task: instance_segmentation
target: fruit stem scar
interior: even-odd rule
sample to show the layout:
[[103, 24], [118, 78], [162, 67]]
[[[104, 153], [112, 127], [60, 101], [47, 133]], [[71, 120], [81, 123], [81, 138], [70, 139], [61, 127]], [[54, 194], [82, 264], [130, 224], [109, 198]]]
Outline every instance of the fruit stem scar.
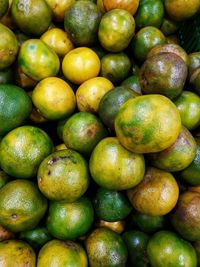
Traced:
[[11, 216], [14, 220], [15, 218], [16, 220], [17, 216], [16, 214], [12, 214]]

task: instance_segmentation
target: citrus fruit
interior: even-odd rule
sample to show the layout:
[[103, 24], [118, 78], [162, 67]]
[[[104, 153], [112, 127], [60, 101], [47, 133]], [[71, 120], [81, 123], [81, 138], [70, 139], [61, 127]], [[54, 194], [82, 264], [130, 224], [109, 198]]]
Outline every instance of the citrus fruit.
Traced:
[[89, 79], [98, 76], [100, 69], [100, 60], [96, 53], [91, 49], [87, 47], [79, 47], [74, 49], [73, 49], [65, 55], [65, 56], [62, 62], [62, 69], [64, 76], [72, 82], [76, 84], [80, 84]]
[[42, 246], [50, 240], [52, 239], [52, 238], [49, 233], [45, 227], [38, 226], [33, 229], [21, 232], [19, 235], [19, 239], [22, 240], [23, 240], [31, 245], [32, 248], [36, 250], [40, 249]]
[[192, 85], [196, 93], [200, 96], [200, 67], [198, 67], [192, 74], [191, 79], [190, 77], [190, 82]]
[[189, 78], [192, 74], [194, 70], [195, 71], [199, 66], [200, 68], [200, 52], [196, 52], [192, 53], [188, 55], [189, 61], [189, 66], [188, 70], [189, 72]]
[[6, 13], [9, 7], [9, 1], [7, 0], [1, 0], [0, 3], [0, 18], [2, 18]]
[[19, 232], [27, 230], [32, 229], [37, 225], [44, 215], [47, 209], [47, 201], [44, 197], [40, 192], [33, 182], [21, 179], [17, 179], [9, 182], [4, 187], [0, 189], [0, 224], [5, 227], [9, 230], [13, 232]]
[[65, 31], [59, 28], [54, 28], [50, 29], [44, 33], [43, 34], [40, 38], [40, 39], [53, 49], [56, 52], [59, 57], [64, 57], [68, 52], [74, 48], [74, 46], [69, 37]]
[[196, 154], [197, 145], [196, 144], [195, 140], [190, 132], [186, 128], [182, 126], [182, 128], [178, 137], [176, 141], [168, 148], [156, 153], [150, 153], [148, 158], [149, 158], [152, 165], [160, 169], [165, 170], [171, 172], [175, 172], [180, 171], [188, 167], [193, 160]]
[[199, 9], [200, 5], [199, 0], [165, 0], [164, 2], [167, 15], [172, 19], [176, 21], [183, 21], [191, 17], [199, 11]]
[[191, 241], [198, 241], [200, 238], [200, 196], [199, 192], [191, 191], [186, 191], [179, 196], [179, 199], [176, 207], [173, 211], [172, 215], [171, 216], [171, 222], [175, 230], [185, 239]]
[[135, 19], [137, 29], [138, 28], [142, 28], [148, 26], [153, 26], [159, 28], [160, 28], [161, 25], [163, 20], [164, 14], [164, 8], [163, 1], [161, 0], [140, 0], [139, 7], [136, 14]]
[[108, 79], [112, 82], [115, 83], [122, 82], [128, 75], [131, 69], [131, 62], [129, 58], [125, 53], [121, 52], [122, 53], [108, 53], [104, 56], [101, 59], [101, 70], [100, 75]]
[[6, 68], [2, 70], [0, 70], [0, 84], [12, 84], [14, 81], [14, 73], [13, 69], [9, 67], [10, 68]]
[[1, 123], [0, 128], [0, 135], [2, 136], [4, 135], [11, 130], [23, 124], [29, 116], [32, 110], [32, 103], [30, 98], [26, 92], [21, 88], [17, 86], [9, 84], [0, 85], [0, 119]]
[[18, 0], [14, 0], [12, 1], [11, 10], [12, 18], [20, 30], [25, 33], [32, 36], [38, 36], [45, 32], [48, 28], [51, 22], [52, 16], [51, 10], [45, 0], [32, 0], [26, 1]]
[[106, 221], [114, 222], [117, 221], [122, 220], [127, 217], [130, 213], [132, 209], [132, 207], [127, 198], [122, 192], [114, 191], [99, 187], [93, 199], [93, 204], [97, 217], [98, 217]]
[[94, 180], [98, 185], [107, 189], [114, 190], [124, 190], [136, 186], [143, 178], [145, 170], [145, 164], [143, 155], [136, 154], [131, 152], [127, 150], [121, 145], [116, 137], [109, 137], [101, 140], [94, 149], [91, 155], [89, 163], [90, 171], [91, 175]]
[[134, 58], [140, 63], [144, 62], [144, 61], [146, 58], [149, 51], [155, 46], [159, 44], [164, 44], [166, 43], [166, 39], [162, 32], [158, 29], [156, 27], [150, 26], [146, 26], [139, 30], [134, 37], [131, 42], [131, 47]]
[[100, 219], [95, 223], [95, 227], [99, 228], [100, 227], [108, 228], [109, 229], [119, 234], [122, 234], [120, 233], [124, 232], [126, 224], [124, 220], [123, 220], [112, 222], [107, 221]]
[[69, 8], [66, 10], [64, 20], [64, 26], [65, 30], [68, 34], [73, 43], [77, 46], [90, 46], [96, 42], [98, 38], [98, 29], [101, 18], [101, 14], [96, 4], [91, 2], [92, 1], [75, 1], [75, 2], [71, 4]]
[[51, 235], [59, 239], [64, 240], [70, 239], [75, 239], [87, 233], [91, 226], [93, 222], [94, 217], [94, 213], [92, 205], [90, 201], [87, 197], [82, 197], [77, 200], [71, 203], [61, 202], [57, 202], [55, 201], [50, 203], [48, 216], [47, 219], [47, 228]]
[[195, 186], [200, 185], [200, 137], [196, 137], [195, 140], [197, 144], [197, 147], [196, 154], [193, 160], [190, 165], [179, 173], [180, 178], [189, 184]]
[[81, 84], [78, 88], [76, 92], [76, 97], [78, 109], [83, 112], [97, 113], [99, 108], [99, 104], [103, 96], [114, 87], [114, 86], [111, 81], [106, 78], [102, 77], [96, 77], [88, 80]]
[[33, 103], [42, 116], [49, 120], [58, 120], [63, 119], [69, 116], [74, 112], [76, 105], [76, 100], [75, 95], [72, 89], [68, 84], [68, 83], [61, 79], [57, 77], [49, 77], [42, 80], [38, 83], [37, 84], [33, 91], [32, 95], [32, 99]]
[[123, 233], [122, 237], [127, 246], [128, 251], [129, 255], [129, 259], [128, 257], [130, 264], [131, 264], [136, 267], [143, 267], [148, 266], [149, 262], [146, 251], [147, 249], [147, 245], [149, 240], [149, 236], [146, 234], [142, 232], [133, 230], [130, 230]]
[[149, 166], [142, 181], [135, 187], [128, 190], [127, 193], [128, 197], [134, 208], [138, 211], [147, 215], [154, 216], [161, 216], [166, 214], [170, 212], [175, 206], [178, 200], [179, 194], [179, 188], [177, 183], [175, 179], [171, 173], [157, 169]]
[[182, 58], [182, 59], [188, 67], [189, 63], [189, 57], [185, 50], [179, 45], [177, 44], [163, 44], [161, 45], [157, 45], [150, 50], [147, 56], [147, 58], [151, 57], [158, 54], [165, 53], [174, 53], [178, 56]]
[[103, 262], [103, 267], [125, 267], [128, 255], [126, 246], [120, 235], [109, 229], [105, 228], [97, 228], [90, 233], [85, 242], [89, 263], [91, 267], [101, 267]]
[[98, 113], [100, 118], [105, 125], [109, 128], [113, 130], [114, 130], [114, 121], [117, 113], [121, 105], [127, 101], [128, 99], [133, 98], [137, 96], [137, 93], [134, 91], [125, 86], [118, 86], [107, 92], [102, 98], [100, 102], [99, 107]]
[[190, 91], [183, 91], [182, 94], [175, 99], [174, 102], [178, 109], [180, 113], [182, 123], [187, 129], [192, 130], [196, 129], [200, 124], [200, 97], [196, 94]]
[[63, 22], [64, 20], [65, 13], [68, 8], [76, 1], [74, 0], [58, 0], [60, 1], [54, 0], [46, 0], [47, 3], [50, 7], [52, 11], [53, 15], [53, 19], [57, 22]]
[[190, 243], [182, 239], [177, 235], [173, 232], [169, 231], [161, 231], [159, 232], [158, 232], [152, 237], [150, 239], [147, 246], [147, 253], [150, 263], [152, 267], [164, 267], [168, 266], [172, 267], [183, 266], [193, 267], [197, 266], [197, 257], [194, 249]]
[[42, 41], [38, 39], [29, 39], [23, 43], [20, 49], [18, 57], [18, 64], [24, 73], [33, 79], [37, 81], [38, 81], [47, 77], [54, 76], [56, 76], [59, 70], [60, 66], [59, 58], [58, 57], [56, 53], [46, 44]]
[[52, 200], [72, 202], [76, 200], [83, 195], [86, 191], [88, 187], [89, 183], [89, 176], [87, 163], [83, 157], [77, 152], [69, 149], [64, 149], [51, 154], [42, 161], [39, 167], [37, 175], [38, 182], [38, 186], [40, 190], [47, 198]]
[[139, 4], [139, 0], [101, 0], [103, 6], [106, 12], [113, 9], [123, 9], [128, 11], [133, 15], [135, 14], [138, 8]]
[[16, 37], [12, 30], [11, 30], [7, 27], [1, 23], [0, 24], [0, 40], [1, 38], [0, 47], [0, 70], [2, 70], [6, 68], [11, 66], [11, 64], [15, 61], [18, 51], [18, 42]]
[[131, 89], [137, 93], [139, 95], [143, 94], [141, 92], [141, 87], [139, 81], [139, 79], [137, 75], [134, 74], [130, 76], [125, 79], [121, 84], [123, 86], [125, 86]]
[[82, 246], [76, 242], [67, 240], [68, 241], [52, 240], [51, 240], [44, 245], [39, 252], [38, 258], [37, 267], [64, 267], [68, 266], [79, 267], [86, 267], [88, 266], [88, 262], [86, 253]]
[[193, 245], [194, 248], [196, 252], [197, 256], [197, 264], [198, 262], [197, 266], [199, 267], [200, 261], [200, 242], [198, 241], [196, 241]]
[[127, 149], [133, 152], [138, 153], [146, 153], [159, 152], [172, 145], [177, 139], [181, 129], [181, 119], [178, 110], [174, 104], [166, 97], [161, 95], [147, 95], [145, 96], [139, 96], [135, 98], [130, 99], [121, 106], [116, 116], [115, 121], [115, 129], [118, 139], [123, 146]]
[[1, 267], [6, 267], [11, 266], [15, 267], [22, 266], [36, 267], [36, 256], [34, 251], [26, 242], [19, 240], [10, 240], [6, 241], [0, 242], [0, 251]]
[[63, 140], [67, 147], [75, 150], [81, 153], [86, 154], [90, 154], [99, 141], [107, 136], [107, 130], [99, 119], [99, 118], [92, 114], [87, 112], [77, 112], [68, 119], [64, 126], [63, 131]]
[[171, 99], [177, 97], [182, 91], [184, 87], [187, 76], [187, 67], [184, 61], [180, 57], [173, 53], [163, 52], [165, 53], [160, 53], [148, 58], [143, 64], [140, 70], [140, 75], [139, 77], [142, 90], [145, 94], [161, 94], [166, 96]]
[[[179, 27], [179, 23], [175, 21], [170, 19], [171, 18], [165, 17], [164, 16], [160, 30], [162, 31], [165, 36], [169, 36], [173, 34], [175, 34]], [[163, 2], [164, 4], [164, 1]]]
[[5, 135], [0, 144], [0, 165], [3, 170], [10, 175], [16, 178], [30, 178], [35, 176], [37, 172], [39, 165], [44, 158], [52, 152], [53, 146], [52, 142], [49, 136], [44, 131], [37, 127], [33, 126], [21, 126], [11, 131], [6, 135]]
[[0, 242], [7, 240], [13, 239], [15, 238], [15, 234], [12, 232], [8, 230], [4, 227], [0, 225]]
[[164, 216], [153, 216], [144, 214], [134, 210], [131, 214], [131, 219], [134, 225], [135, 226], [136, 226], [143, 232], [148, 233], [152, 233], [157, 231], [165, 227], [166, 225], [166, 217]]
[[98, 32], [98, 36], [100, 43], [102, 47], [111, 52], [120, 52], [127, 48], [131, 40], [135, 33], [135, 21], [132, 15], [127, 11], [123, 9], [114, 9], [104, 14], [100, 22]]

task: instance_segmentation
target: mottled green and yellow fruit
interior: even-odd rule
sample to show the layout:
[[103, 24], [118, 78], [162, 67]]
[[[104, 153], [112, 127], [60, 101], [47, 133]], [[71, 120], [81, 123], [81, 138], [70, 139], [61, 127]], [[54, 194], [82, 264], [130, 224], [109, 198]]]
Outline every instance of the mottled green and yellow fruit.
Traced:
[[147, 153], [158, 152], [163, 150], [171, 146], [177, 139], [181, 129], [181, 119], [178, 110], [174, 104], [167, 97], [160, 95], [153, 95], [138, 96], [137, 98], [130, 99], [121, 106], [116, 116], [115, 121], [115, 128], [118, 139], [123, 146], [127, 149], [135, 153]]
[[68, 266], [79, 267], [87, 267], [88, 263], [87, 256], [85, 251], [81, 245], [73, 241], [68, 241], [52, 240], [45, 244], [40, 251], [38, 257], [37, 267], [64, 267]]

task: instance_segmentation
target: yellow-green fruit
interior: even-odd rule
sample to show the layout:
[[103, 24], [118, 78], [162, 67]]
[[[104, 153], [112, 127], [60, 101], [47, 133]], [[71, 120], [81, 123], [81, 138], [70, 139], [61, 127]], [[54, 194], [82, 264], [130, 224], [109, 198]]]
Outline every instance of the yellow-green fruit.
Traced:
[[51, 140], [47, 133], [39, 128], [32, 126], [22, 126], [12, 130], [8, 134], [4, 136], [0, 144], [0, 165], [3, 170], [10, 175], [16, 178], [31, 178], [35, 176], [37, 172], [39, 166], [42, 160], [51, 153], [53, 149], [53, 145]]
[[59, 70], [60, 66], [60, 62], [58, 57], [56, 53], [49, 46], [39, 39], [29, 39], [23, 43], [20, 49], [18, 57], [18, 63], [23, 72], [34, 80], [39, 81], [44, 78], [52, 76], [56, 76]]
[[89, 185], [89, 175], [87, 163], [83, 157], [77, 152], [70, 149], [64, 149], [53, 153], [44, 159], [40, 165], [37, 175], [39, 188], [41, 191], [48, 199], [60, 201], [72, 202], [76, 200], [82, 196], [86, 191]]
[[154, 216], [161, 216], [166, 214], [170, 212], [175, 206], [178, 200], [179, 194], [179, 188], [177, 183], [175, 179], [171, 173], [157, 169], [150, 166], [147, 170], [142, 182], [135, 187], [130, 189], [127, 191], [128, 197], [134, 208], [138, 211], [147, 215]]
[[136, 154], [129, 151], [124, 148], [119, 142], [117, 138], [113, 137], [109, 137], [101, 140], [94, 149], [91, 155], [89, 164], [91, 175], [94, 180], [98, 185], [111, 190], [123, 190], [131, 188], [138, 184], [142, 179], [144, 175], [145, 169], [145, 164], [143, 155]]
[[127, 149], [135, 153], [148, 153], [161, 151], [170, 146], [176, 141], [180, 132], [181, 128], [181, 119], [178, 110], [174, 104], [171, 100], [164, 96], [155, 94], [156, 95], [151, 95], [139, 96], [135, 98], [129, 100], [122, 105], [119, 110], [116, 116], [115, 121], [115, 128], [117, 136], [121, 144]]
[[19, 232], [27, 230], [32, 229], [37, 225], [44, 215], [47, 209], [47, 201], [44, 197], [40, 192], [33, 182], [21, 179], [17, 179], [10, 182], [5, 185], [0, 191], [0, 224], [7, 228], [9, 230], [13, 232]]
[[0, 24], [0, 65], [0, 70], [2, 70], [10, 66], [15, 60], [17, 55], [18, 49], [18, 42], [16, 37], [14, 33], [7, 27], [1, 23]]
[[31, 267], [35, 267], [36, 265], [36, 256], [34, 251], [26, 242], [19, 240], [8, 240], [10, 241], [6, 241], [0, 242], [0, 261], [1, 267], [20, 267], [24, 266]]
[[40, 35], [46, 31], [49, 26], [51, 22], [52, 17], [52, 13], [50, 8], [46, 2], [45, 0], [12, 0], [11, 10], [12, 18], [21, 31], [31, 36], [38, 35], [36, 36]]
[[73, 241], [66, 241], [52, 240], [45, 244], [40, 251], [38, 257], [37, 267], [66, 267], [70, 266], [71, 267], [87, 267], [88, 263], [87, 256], [85, 251], [81, 245]]

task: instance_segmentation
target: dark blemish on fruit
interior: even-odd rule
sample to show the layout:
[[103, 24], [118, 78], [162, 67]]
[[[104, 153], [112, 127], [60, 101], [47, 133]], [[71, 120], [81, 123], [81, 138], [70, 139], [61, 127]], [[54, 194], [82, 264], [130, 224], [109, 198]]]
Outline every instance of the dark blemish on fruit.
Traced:
[[57, 157], [53, 158], [52, 159], [48, 161], [48, 165], [50, 165], [50, 166], [54, 164], [54, 163], [58, 161], [59, 158], [58, 157], [56, 158]]
[[12, 214], [11, 216], [14, 220], [15, 218], [16, 220], [17, 216], [16, 214]]
[[50, 175], [51, 173], [51, 171], [49, 169], [47, 175]]

